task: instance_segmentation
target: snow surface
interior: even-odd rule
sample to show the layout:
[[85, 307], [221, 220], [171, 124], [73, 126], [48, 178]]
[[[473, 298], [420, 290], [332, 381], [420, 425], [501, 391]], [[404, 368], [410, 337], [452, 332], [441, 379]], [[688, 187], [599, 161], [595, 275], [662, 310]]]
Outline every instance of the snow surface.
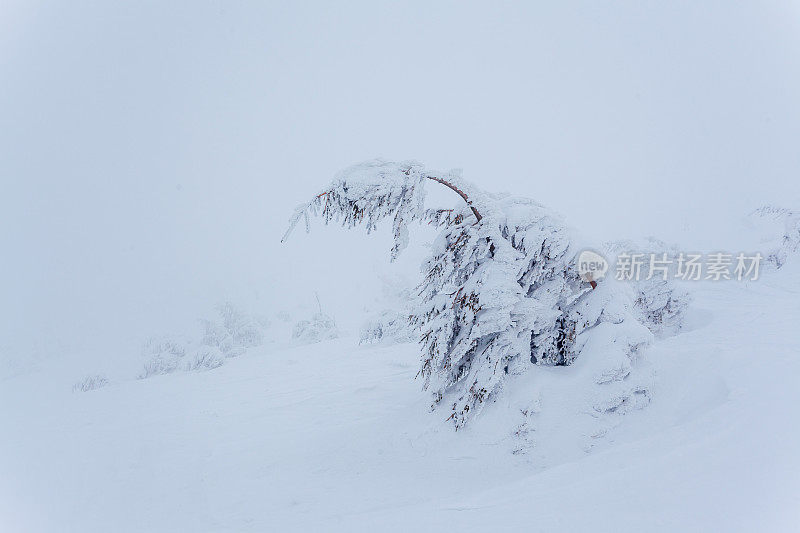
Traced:
[[0, 443], [0, 507], [4, 531], [186, 531], [377, 530], [676, 531], [796, 531], [800, 520], [800, 436], [797, 424], [800, 338], [797, 332], [798, 268], [791, 264], [754, 282], [697, 284], [685, 332], [656, 343], [645, 354], [656, 381], [651, 405], [629, 412], [594, 438], [591, 446], [578, 446], [573, 421], [580, 420], [567, 401], [546, 405], [547, 427], [562, 440], [544, 438], [522, 451], [514, 449], [520, 440], [500, 437], [494, 429], [498, 419], [517, 415], [512, 404], [540, 387], [559, 388], [574, 382], [575, 367], [539, 368], [525, 376], [532, 381], [484, 410], [476, 424], [458, 432], [427, 410], [428, 399], [415, 380], [419, 354], [416, 344], [359, 346], [354, 335], [313, 344], [269, 343], [215, 369], [117, 381], [87, 392], [73, 392], [59, 363], [3, 380], [0, 390], [0, 424], [6, 431]]

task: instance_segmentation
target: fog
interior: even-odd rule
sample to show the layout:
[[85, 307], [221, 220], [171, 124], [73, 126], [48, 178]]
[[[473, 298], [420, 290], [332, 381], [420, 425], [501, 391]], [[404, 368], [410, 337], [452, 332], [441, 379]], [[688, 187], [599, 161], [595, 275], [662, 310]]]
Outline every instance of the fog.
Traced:
[[463, 168], [464, 177], [487, 189], [531, 197], [561, 213], [569, 223], [597, 240], [656, 235], [691, 249], [714, 250], [731, 246], [736, 220], [764, 202], [800, 208], [800, 5], [796, 3], [669, 2], [487, 3], [138, 2], [134, 3], [4, 1], [0, 7], [0, 299], [0, 344], [9, 352], [58, 357], [60, 350], [128, 357], [147, 335], [164, 333], [194, 321], [222, 299], [233, 299], [268, 313], [315, 305], [315, 290], [326, 309], [344, 323], [373, 298], [383, 275], [412, 275], [423, 248], [414, 248], [397, 266], [388, 266], [389, 238], [314, 224], [311, 235], [299, 232], [285, 245], [279, 243], [294, 205], [309, 199], [341, 168], [369, 158], [416, 159], [435, 169]]

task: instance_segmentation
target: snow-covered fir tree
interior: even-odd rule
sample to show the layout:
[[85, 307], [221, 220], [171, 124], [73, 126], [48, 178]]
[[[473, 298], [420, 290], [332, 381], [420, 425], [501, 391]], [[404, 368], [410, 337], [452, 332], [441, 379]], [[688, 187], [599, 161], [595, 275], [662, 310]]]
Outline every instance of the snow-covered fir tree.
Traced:
[[[575, 259], [580, 250], [571, 231], [559, 218], [531, 199], [492, 195], [464, 181], [456, 170], [445, 173], [429, 171], [417, 162], [390, 162], [378, 160], [355, 165], [339, 173], [332, 184], [294, 212], [284, 240], [302, 219], [308, 231], [310, 216], [321, 216], [326, 222], [339, 221], [347, 228], [363, 224], [370, 233], [382, 219], [391, 219], [394, 241], [391, 251], [392, 260], [408, 245], [408, 223], [417, 222], [434, 225], [441, 230], [423, 267], [423, 276], [409, 321], [418, 331], [422, 352], [419, 376], [433, 395], [433, 406], [443, 406], [458, 429], [500, 392], [508, 377], [528, 371], [534, 365], [569, 365], [604, 343], [610, 366], [594, 379], [596, 384], [620, 383], [613, 396], [621, 402], [633, 393], [624, 382], [634, 353], [653, 338], [649, 328], [656, 309], [636, 309], [642, 297], [633, 286], [603, 282], [592, 284], [580, 278]], [[428, 209], [425, 205], [425, 187], [434, 182], [447, 186], [462, 198], [454, 209]]]

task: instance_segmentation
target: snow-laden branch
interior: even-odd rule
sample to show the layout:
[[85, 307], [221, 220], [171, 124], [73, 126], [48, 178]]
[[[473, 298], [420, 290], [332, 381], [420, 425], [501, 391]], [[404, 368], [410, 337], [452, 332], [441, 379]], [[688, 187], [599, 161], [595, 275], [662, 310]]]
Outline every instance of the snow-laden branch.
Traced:
[[482, 218], [482, 217], [478, 211], [474, 206], [468, 196], [462, 190], [457, 187], [450, 181], [431, 175], [427, 175], [426, 178], [435, 181], [444, 185], [459, 194], [462, 198], [468, 205], [475, 216], [478, 223]]
[[442, 184], [457, 193], [465, 201], [478, 223], [482, 218], [470, 195], [471, 186], [462, 180], [455, 170], [448, 173], [428, 172], [417, 162], [404, 162], [398, 163], [376, 160], [353, 166], [339, 173], [329, 188], [315, 196], [309, 203], [298, 206], [290, 220], [289, 226], [282, 239], [283, 243], [302, 218], [308, 232], [310, 215], [322, 216], [327, 223], [335, 219], [348, 228], [364, 223], [368, 233], [375, 229], [379, 221], [385, 218], [392, 218], [395, 244], [392, 250], [392, 259], [407, 245], [407, 224], [412, 221], [422, 221], [439, 225], [452, 219], [444, 214], [446, 210], [427, 210], [424, 206], [424, 181], [429, 180]]

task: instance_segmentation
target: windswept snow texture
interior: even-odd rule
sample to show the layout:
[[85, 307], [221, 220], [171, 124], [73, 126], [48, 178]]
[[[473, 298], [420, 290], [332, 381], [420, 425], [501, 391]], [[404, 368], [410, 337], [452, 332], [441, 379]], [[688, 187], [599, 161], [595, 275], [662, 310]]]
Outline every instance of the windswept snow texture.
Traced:
[[4, 380], [0, 389], [0, 423], [6, 430], [0, 444], [0, 511], [5, 531], [470, 531], [795, 531], [800, 520], [800, 436], [796, 421], [800, 399], [800, 339], [797, 334], [798, 267], [791, 262], [756, 283], [697, 284], [684, 332], [656, 343], [643, 354], [653, 377], [652, 403], [642, 411], [623, 404], [607, 406], [606, 411], [580, 412], [574, 393], [592, 364], [586, 357], [569, 367], [536, 367], [463, 431], [455, 432], [438, 416], [426, 412], [426, 400], [414, 380], [418, 357], [415, 344], [359, 346], [354, 336], [307, 345], [284, 344], [258, 347], [210, 372], [178, 373], [112, 383], [86, 394], [74, 394], [57, 367]]

